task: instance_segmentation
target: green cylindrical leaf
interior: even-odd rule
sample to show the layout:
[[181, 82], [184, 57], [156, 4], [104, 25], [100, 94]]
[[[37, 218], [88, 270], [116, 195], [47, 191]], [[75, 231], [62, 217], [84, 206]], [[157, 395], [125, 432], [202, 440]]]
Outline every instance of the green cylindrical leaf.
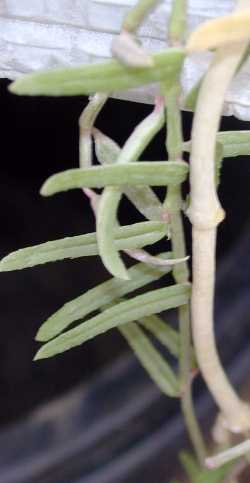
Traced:
[[45, 196], [49, 196], [60, 192], [78, 188], [88, 187], [92, 188], [99, 187], [99, 188], [111, 185], [122, 186], [127, 184], [132, 185], [142, 185], [159, 186], [171, 184], [179, 184], [185, 181], [188, 171], [188, 164], [184, 162], [166, 162], [162, 161], [150, 162], [143, 162], [123, 165], [101, 166], [83, 169], [72, 169], [53, 175], [42, 185], [41, 194]]
[[[114, 240], [114, 228], [117, 224], [117, 214], [119, 203], [121, 198], [122, 192], [117, 186], [111, 186], [104, 189], [98, 208], [97, 219], [97, 237], [100, 254], [104, 264], [111, 274], [122, 279], [127, 279], [128, 275], [125, 267], [116, 248]], [[127, 166], [127, 164], [136, 161], [153, 138], [158, 131], [163, 127], [164, 121], [164, 103], [162, 98], [158, 98], [153, 112], [144, 119], [134, 130], [125, 143], [124, 147], [122, 148], [116, 161], [116, 165], [122, 165]]]
[[250, 156], [250, 131], [226, 131], [224, 132], [219, 132], [217, 135], [217, 141], [223, 145], [223, 157], [235, 157], [243, 155], [244, 156]]
[[133, 68], [125, 66], [114, 60], [80, 67], [59, 69], [43, 72], [32, 73], [24, 76], [12, 83], [9, 89], [13, 93], [21, 95], [42, 95], [59, 96], [86, 95], [98, 92], [112, 93], [114, 91], [122, 90], [163, 80], [168, 79], [173, 82], [178, 74], [182, 64], [185, 53], [184, 49], [179, 49], [173, 48], [159, 53], [152, 56], [154, 65], [150, 67]]
[[141, 364], [146, 370], [152, 379], [165, 395], [172, 397], [178, 397], [180, 390], [177, 378], [170, 366], [164, 359], [161, 354], [157, 351], [149, 339], [136, 323], [133, 322], [125, 324], [119, 327], [120, 332], [125, 338], [139, 360]]
[[96, 119], [98, 115], [108, 98], [107, 95], [98, 93], [90, 99], [88, 104], [84, 109], [79, 119], [79, 163], [81, 168], [90, 167], [92, 164], [92, 138], [91, 131]]
[[[148, 186], [130, 186], [126, 185], [123, 190], [124, 193], [127, 197], [134, 205], [141, 214], [150, 220], [163, 220], [163, 207], [160, 201], [152, 189]], [[94, 132], [95, 148], [98, 161], [102, 164], [115, 164], [121, 151], [121, 149], [118, 144], [95, 128]]]
[[[97, 286], [71, 301], [67, 303], [49, 318], [39, 329], [36, 339], [42, 342], [47, 341], [60, 333], [72, 323], [77, 320], [83, 319], [87, 315], [119, 298], [140, 288], [160, 278], [170, 271], [171, 267], [154, 267], [148, 266], [143, 263], [138, 263], [128, 270], [130, 281], [125, 281], [113, 278]], [[160, 258], [167, 259], [172, 257], [170, 253], [161, 254]]]
[[121, 197], [121, 192], [119, 188], [114, 186], [111, 186], [104, 190], [99, 203], [98, 208], [96, 230], [97, 228], [97, 238], [99, 251], [103, 264], [112, 275], [127, 281], [129, 276], [120, 256], [119, 252], [116, 248], [115, 243], [115, 232], [117, 224], [117, 210]]
[[35, 358], [36, 359], [48, 358], [80, 345], [96, 336], [125, 323], [134, 321], [146, 316], [186, 304], [190, 296], [190, 284], [178, 284], [170, 287], [154, 290], [142, 295], [140, 295], [128, 301], [120, 303], [108, 309], [87, 321], [72, 329], [49, 342], [39, 350]]
[[141, 155], [145, 149], [154, 138], [157, 133], [161, 130], [164, 125], [165, 120], [164, 109], [164, 99], [159, 96], [156, 100], [155, 106], [152, 112], [138, 124], [129, 137], [121, 150], [116, 162], [118, 164], [124, 164], [133, 162], [138, 160]]
[[[71, 259], [81, 257], [97, 255], [99, 254], [95, 232], [89, 234], [76, 236], [47, 242], [13, 252], [1, 260], [0, 265], [0, 271], [6, 271], [17, 270], [64, 259], [69, 258]], [[166, 227], [164, 223], [158, 222], [144, 222], [118, 228], [116, 234], [116, 246], [118, 250], [142, 248], [141, 247], [157, 242], [166, 235]]]
[[163, 220], [164, 216], [164, 209], [159, 199], [152, 189], [148, 186], [125, 186], [124, 193], [126, 196], [142, 215], [144, 215], [147, 219], [156, 221]]
[[195, 84], [187, 95], [184, 101], [183, 106], [184, 109], [192, 111], [195, 111], [196, 105], [197, 100], [200, 89], [203, 79], [202, 77], [196, 84]]
[[[218, 144], [219, 142], [223, 147], [223, 158], [231, 157], [244, 156], [250, 156], [250, 131], [222, 131], [217, 134], [216, 140]], [[190, 152], [191, 147], [191, 143], [192, 142], [188, 141], [183, 144], [183, 148], [186, 152]]]
[[93, 135], [95, 143], [95, 150], [97, 159], [100, 164], [105, 165], [114, 164], [116, 163], [121, 151], [121, 147], [112, 139], [99, 130], [95, 128], [93, 130]]

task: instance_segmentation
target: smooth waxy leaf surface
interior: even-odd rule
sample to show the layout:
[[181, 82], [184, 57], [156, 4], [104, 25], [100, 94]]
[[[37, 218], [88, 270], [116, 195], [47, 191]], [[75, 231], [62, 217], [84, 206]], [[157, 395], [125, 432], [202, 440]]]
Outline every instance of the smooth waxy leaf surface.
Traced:
[[[163, 267], [165, 268], [147, 266], [143, 263], [139, 263], [128, 270], [130, 281], [125, 281], [115, 278], [109, 280], [90, 290], [66, 304], [55, 313], [43, 324], [39, 330], [36, 338], [40, 341], [47, 341], [57, 335], [70, 325], [74, 321], [81, 319], [96, 310], [129, 293], [133, 292], [138, 289], [160, 278], [170, 271], [172, 267]], [[171, 258], [171, 253], [164, 253], [157, 258], [165, 260]]]
[[174, 82], [179, 73], [185, 54], [184, 49], [173, 48], [156, 54], [152, 56], [153, 63], [153, 67], [130, 67], [123, 65], [117, 61], [113, 60], [101, 63], [79, 67], [54, 70], [29, 74], [18, 79], [9, 88], [12, 93], [22, 95], [40, 95], [61, 96], [84, 95], [93, 94], [97, 92], [111, 93], [115, 91], [132, 88], [137, 86], [149, 84], [167, 79], [171, 82]]
[[42, 347], [38, 352], [35, 359], [48, 358], [77, 346], [113, 328], [129, 322], [134, 321], [146, 316], [183, 305], [188, 302], [190, 295], [190, 284], [181, 284], [151, 291], [125, 302], [120, 303], [108, 309], [94, 317], [54, 339]]
[[171, 184], [178, 184], [183, 182], [186, 178], [188, 171], [188, 164], [182, 161], [176, 162], [167, 161], [169, 162], [160, 161], [152, 162], [145, 162], [141, 161], [138, 163], [132, 164], [105, 166], [100, 166], [83, 169], [71, 169], [51, 176], [44, 184], [41, 190], [41, 194], [45, 196], [49, 196], [60, 192], [78, 188], [88, 187], [93, 188], [97, 187], [101, 188], [109, 185], [122, 186], [127, 184], [132, 185], [142, 185], [161, 186]]
[[[71, 259], [81, 257], [97, 255], [99, 254], [95, 232], [89, 234], [76, 236], [48, 242], [18, 250], [10, 254], [1, 260], [0, 265], [0, 271], [4, 271], [19, 270], [37, 265], [69, 258]], [[130, 249], [134, 249], [149, 245], [158, 241], [166, 235], [166, 224], [159, 222], [143, 222], [118, 228], [116, 232], [116, 245], [119, 250]]]

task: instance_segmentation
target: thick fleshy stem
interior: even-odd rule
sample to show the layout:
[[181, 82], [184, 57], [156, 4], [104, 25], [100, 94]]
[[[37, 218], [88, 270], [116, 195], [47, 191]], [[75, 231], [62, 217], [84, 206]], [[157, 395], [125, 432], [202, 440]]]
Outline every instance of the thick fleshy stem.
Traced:
[[[200, 368], [207, 385], [219, 407], [223, 417], [223, 424], [233, 432], [244, 432], [250, 428], [250, 407], [238, 397], [230, 383], [221, 365], [216, 347], [213, 323], [215, 271], [216, 237], [217, 225], [223, 220], [224, 214], [218, 199], [215, 183], [215, 159], [216, 137], [222, 112], [225, 95], [239, 63], [247, 47], [247, 42], [240, 42], [219, 48], [203, 81], [201, 86], [194, 118], [192, 133], [191, 166], [190, 180], [191, 184], [191, 202], [188, 214], [193, 226], [193, 284], [191, 305], [192, 309], [192, 317], [193, 335], [196, 352]], [[249, 6], [249, 1], [243, 0], [239, 2], [239, 8]]]

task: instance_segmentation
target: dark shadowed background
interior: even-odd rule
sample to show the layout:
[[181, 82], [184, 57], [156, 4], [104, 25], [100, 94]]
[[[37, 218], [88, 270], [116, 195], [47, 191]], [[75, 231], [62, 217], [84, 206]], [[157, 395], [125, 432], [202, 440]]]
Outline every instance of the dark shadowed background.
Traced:
[[[0, 318], [1, 322], [0, 353], [0, 436], [3, 429], [8, 432], [9, 424], [24, 421], [34, 409], [60, 395], [64, 395], [79, 383], [91, 381], [108, 363], [112, 365], [128, 348], [118, 332], [114, 330], [55, 358], [33, 363], [32, 359], [38, 347], [34, 339], [37, 330], [44, 320], [66, 302], [109, 277], [98, 256], [56, 263], [25, 270], [0, 274]], [[0, 125], [1, 154], [0, 199], [0, 257], [14, 250], [53, 239], [95, 231], [94, 219], [88, 201], [79, 189], [49, 198], [42, 198], [39, 194], [39, 189], [47, 177], [56, 172], [78, 166], [78, 118], [87, 102], [87, 98], [39, 98], [17, 97], [9, 94], [7, 88], [9, 81], [2, 79], [0, 103], [1, 108]], [[222, 171], [220, 198], [227, 215], [219, 230], [218, 247], [218, 258], [220, 263], [236, 245], [249, 222], [250, 210], [250, 167], [249, 158], [225, 159]], [[110, 99], [105, 106], [96, 123], [97, 127], [122, 145], [137, 124], [152, 110], [152, 106]], [[144, 160], [166, 160], [164, 146], [165, 134], [163, 129], [143, 155]], [[141, 438], [147, 431], [151, 434], [150, 424], [162, 426], [160, 417], [164, 417], [166, 401], [163, 397], [160, 401], [161, 415], [157, 416], [158, 411], [145, 413]], [[141, 220], [140, 216], [129, 202], [124, 199], [119, 212], [121, 224], [128, 224]], [[38, 483], [69, 483], [71, 477], [67, 476], [67, 463], [60, 476], [50, 472], [47, 480], [43, 469], [39, 474], [41, 479], [35, 478]], [[240, 266], [236, 275], [226, 268], [229, 285], [225, 284], [221, 293], [225, 300], [233, 301], [235, 286], [230, 287], [230, 279], [235, 277], [239, 287], [242, 280]], [[10, 465], [5, 457], [3, 468], [7, 468], [7, 475], [12, 467], [15, 456], [14, 445], [14, 440], [11, 432], [0, 441], [9, 441], [10, 446], [5, 453], [9, 455]], [[233, 118], [224, 118], [221, 129], [249, 129], [249, 123], [241, 122]], [[20, 474], [18, 465], [16, 479], [0, 476], [0, 483], [25, 482], [34, 481]], [[191, 113], [183, 113], [183, 124], [185, 139], [189, 139], [192, 117]], [[248, 332], [238, 336], [227, 334], [228, 345], [238, 345]], [[168, 417], [179, 411], [179, 403], [172, 400], [168, 404]], [[76, 459], [75, 475], [82, 475], [82, 457]], [[248, 269], [246, 263], [244, 281], [247, 291], [244, 296], [249, 300]], [[129, 397], [122, 380], [115, 383], [115, 391], [123, 388], [129, 404]], [[190, 254], [190, 224], [185, 220], [188, 250]], [[114, 429], [114, 448], [110, 447], [110, 458], [118, 447], [116, 440], [117, 429]], [[165, 242], [160, 242], [152, 250], [165, 250]], [[249, 312], [247, 304], [243, 317], [248, 326]], [[98, 410], [101, 422], [106, 409], [100, 406]], [[74, 410], [68, 416], [75, 418], [76, 428], [78, 424], [78, 416]], [[138, 476], [133, 476], [129, 482], [125, 475], [126, 483], [138, 482]], [[93, 465], [102, 468], [95, 455]], [[230, 361], [233, 350], [226, 347], [224, 353], [230, 353]], [[26, 450], [28, 455], [33, 444], [31, 440]], [[142, 372], [135, 375], [140, 385]], [[112, 407], [112, 390], [107, 403]], [[98, 483], [112, 479], [102, 480], [85, 480]], [[158, 189], [158, 193], [161, 198], [165, 191]], [[223, 325], [226, 321], [222, 318], [218, 325]], [[106, 397], [110, 390], [108, 385], [105, 390]], [[163, 462], [165, 457], [165, 442], [163, 447]], [[138, 401], [142, 394], [138, 388]], [[247, 251], [246, 238], [243, 250]], [[148, 474], [146, 481], [153, 481]], [[131, 419], [131, 428], [136, 427]], [[107, 449], [105, 437], [103, 447]], [[154, 464], [159, 467], [157, 457]], [[142, 420], [139, 413], [139, 427]], [[166, 474], [164, 464], [162, 474]], [[60, 417], [56, 424], [60, 426]], [[74, 427], [72, 434], [77, 434]], [[239, 267], [236, 261], [233, 266]], [[103, 457], [106, 462], [105, 451]]]
[[[1, 144], [0, 209], [0, 255], [3, 256], [13, 250], [52, 239], [94, 231], [94, 221], [88, 202], [80, 190], [57, 195], [50, 198], [42, 198], [39, 194], [39, 189], [44, 180], [53, 173], [78, 166], [78, 118], [87, 101], [87, 98], [20, 98], [9, 94], [7, 88], [9, 81], [3, 79], [0, 84], [1, 90], [0, 140]], [[115, 330], [53, 359], [33, 363], [32, 358], [39, 345], [34, 342], [35, 334], [41, 323], [63, 304], [109, 276], [97, 256], [92, 258], [61, 262], [19, 272], [2, 273], [0, 277], [0, 317], [1, 323], [0, 352], [0, 423], [5, 425], [22, 417], [39, 404], [63, 393], [78, 382], [86, 380], [102, 366], [126, 349], [126, 345]], [[219, 232], [218, 256], [225, 254], [240, 234], [250, 215], [250, 164], [247, 158], [225, 160], [219, 196], [228, 215]], [[137, 123], [151, 111], [149, 106], [110, 99], [97, 120], [97, 126], [122, 145]], [[164, 131], [156, 137], [144, 156], [145, 160], [164, 159]], [[127, 224], [140, 219], [131, 205], [124, 201], [120, 213], [121, 224]], [[248, 124], [227, 117], [223, 122], [223, 129], [247, 129]], [[183, 122], [186, 140], [189, 135], [192, 117], [191, 113], [185, 113]], [[186, 222], [188, 240], [190, 228]], [[163, 244], [158, 244], [158, 249], [163, 249]]]

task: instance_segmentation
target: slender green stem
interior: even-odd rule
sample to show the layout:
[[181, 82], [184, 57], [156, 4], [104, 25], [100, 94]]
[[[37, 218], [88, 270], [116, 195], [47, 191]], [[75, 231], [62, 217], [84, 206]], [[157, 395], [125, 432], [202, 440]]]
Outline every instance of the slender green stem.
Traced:
[[176, 43], [180, 44], [180, 43], [184, 42], [186, 34], [186, 0], [173, 0], [173, 4], [169, 24], [168, 36], [171, 44], [173, 45]]
[[146, 16], [156, 7], [157, 3], [159, 3], [159, 0], [139, 0], [133, 8], [129, 10], [128, 14], [125, 16], [122, 27], [125, 30], [131, 32], [135, 32], [140, 25], [143, 21]]
[[[179, 371], [180, 385], [182, 389], [181, 400], [181, 405], [187, 429], [198, 459], [203, 467], [206, 454], [206, 449], [197, 419], [195, 413], [192, 398], [192, 370], [191, 359], [192, 355], [191, 344], [191, 331], [190, 308], [189, 304], [179, 308], [180, 353], [179, 362]], [[182, 159], [182, 150], [183, 142], [181, 113], [179, 105], [179, 99], [181, 88], [179, 82], [169, 89], [167, 85], [163, 88], [166, 102], [167, 122], [167, 134], [166, 145], [169, 158], [176, 160]], [[175, 185], [168, 189], [167, 195], [164, 204], [170, 215], [171, 237], [173, 253], [175, 257], [186, 257], [186, 252], [185, 241], [183, 225], [181, 213], [182, 203], [181, 185]], [[171, 45], [183, 42], [185, 36], [186, 10], [186, 0], [174, 0], [173, 7], [169, 27], [169, 41]], [[173, 275], [176, 281], [183, 281], [187, 282], [189, 279], [189, 271], [187, 262], [183, 262], [173, 267]]]
[[[203, 439], [198, 422], [195, 415], [192, 398], [192, 378], [191, 351], [190, 308], [188, 304], [179, 308], [180, 351], [179, 364], [179, 369], [180, 385], [182, 389], [181, 400], [181, 406], [187, 428], [198, 459], [201, 465], [204, 465], [204, 461], [206, 453], [205, 445]], [[165, 205], [170, 214], [171, 236], [173, 253], [175, 257], [182, 257], [186, 255], [183, 225], [180, 210], [182, 200], [180, 188], [176, 186], [168, 190], [168, 194], [165, 203]], [[173, 270], [173, 274], [176, 281], [188, 281], [189, 273], [187, 263], [183, 262], [175, 266]], [[168, 122], [168, 131], [171, 125]]]

